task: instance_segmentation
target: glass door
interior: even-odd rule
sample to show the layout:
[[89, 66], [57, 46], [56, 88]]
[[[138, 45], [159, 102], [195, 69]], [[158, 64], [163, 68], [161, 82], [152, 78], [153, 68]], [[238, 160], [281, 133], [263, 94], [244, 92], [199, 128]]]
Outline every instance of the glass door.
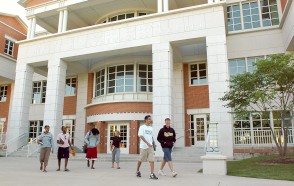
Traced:
[[190, 131], [191, 145], [199, 147], [204, 147], [205, 145], [206, 138], [207, 132], [207, 116], [205, 115], [191, 115], [191, 121]]
[[63, 120], [63, 124], [62, 125], [66, 127], [67, 127], [67, 133], [69, 134], [71, 141], [72, 144], [74, 144], [74, 134], [75, 130], [74, 125], [74, 120]]
[[108, 126], [108, 130], [107, 141], [108, 139], [107, 148], [107, 153], [111, 153], [110, 148], [110, 141], [111, 137], [113, 137], [116, 130], [120, 132], [120, 136], [122, 139], [120, 147], [122, 155], [123, 154], [129, 154], [129, 137], [128, 139], [129, 133], [129, 124], [109, 124]]

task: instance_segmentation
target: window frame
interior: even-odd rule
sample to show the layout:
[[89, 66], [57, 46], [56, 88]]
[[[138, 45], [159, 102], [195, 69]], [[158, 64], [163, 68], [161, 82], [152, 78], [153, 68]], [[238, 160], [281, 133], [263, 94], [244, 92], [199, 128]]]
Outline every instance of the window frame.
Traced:
[[[11, 56], [15, 56], [12, 54], [14, 54], [15, 42], [17, 41], [9, 37], [5, 36], [5, 43], [4, 50], [4, 54]], [[10, 46], [11, 45], [13, 46]]]
[[[68, 77], [66, 78], [65, 89], [65, 95], [64, 95], [65, 97], [76, 96], [77, 92], [77, 77]], [[70, 88], [70, 94], [67, 94], [67, 90], [66, 89], [68, 85], [67, 84], [67, 80], [71, 81], [69, 82]], [[75, 84], [74, 82], [73, 84], [73, 79], [75, 79]], [[72, 87], [72, 86], [74, 83], [75, 87]], [[75, 93], [72, 93], [73, 92]]]
[[[0, 85], [0, 97], [0, 102], [6, 102], [7, 100], [8, 89], [8, 85]], [[1, 90], [2, 89], [3, 87], [3, 90]]]
[[[46, 101], [46, 96], [47, 84], [47, 80], [43, 80], [39, 81], [34, 81], [32, 84], [32, 96], [31, 98], [32, 100], [31, 104], [44, 104]], [[39, 95], [40, 94], [38, 102], [34, 103], [35, 102], [33, 101], [37, 99], [34, 99], [34, 88], [40, 89]], [[34, 83], [41, 83], [40, 87], [34, 87]]]
[[229, 71], [229, 76], [232, 77], [236, 75], [240, 74], [242, 73], [236, 73], [235, 75], [231, 75], [231, 72], [230, 63], [234, 61], [231, 60], [235, 60], [244, 59], [245, 63], [245, 73], [248, 72], [252, 72], [250, 71], [249, 71], [249, 67], [252, 67], [252, 65], [249, 66], [248, 63], [248, 59], [250, 59], [254, 58], [256, 60], [253, 62], [256, 62], [258, 58], [263, 59], [267, 58], [265, 57], [267, 56], [249, 56], [251, 57], [246, 57], [236, 58], [228, 59]]
[[[202, 61], [200, 62], [190, 63], [188, 66], [189, 70], [188, 68], [189, 76], [189, 86], [201, 86], [208, 85], [208, 65], [207, 67], [208, 63], [203, 61]], [[199, 83], [200, 79], [200, 72], [199, 65], [201, 64], [205, 64], [206, 76], [205, 75], [206, 79], [206, 83], [202, 84]], [[193, 65], [197, 65], [197, 74], [198, 84], [192, 84], [192, 83], [191, 80], [192, 82], [191, 72], [192, 74], [191, 70], [191, 66]]]

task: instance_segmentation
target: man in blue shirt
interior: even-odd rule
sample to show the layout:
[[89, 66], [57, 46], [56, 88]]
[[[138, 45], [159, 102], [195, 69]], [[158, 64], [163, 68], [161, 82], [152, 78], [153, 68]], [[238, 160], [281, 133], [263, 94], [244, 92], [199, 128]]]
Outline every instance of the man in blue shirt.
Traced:
[[37, 141], [38, 144], [41, 144], [40, 157], [40, 170], [44, 172], [47, 172], [46, 168], [47, 166], [50, 154], [51, 149], [53, 154], [53, 135], [49, 132], [50, 128], [49, 125], [45, 125], [44, 129], [46, 130], [39, 136], [39, 137]]

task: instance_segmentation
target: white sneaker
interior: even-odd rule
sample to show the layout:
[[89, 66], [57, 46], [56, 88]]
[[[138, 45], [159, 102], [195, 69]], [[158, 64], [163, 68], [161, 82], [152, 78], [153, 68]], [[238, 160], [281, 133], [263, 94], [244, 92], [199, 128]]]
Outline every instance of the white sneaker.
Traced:
[[158, 173], [159, 175], [166, 176], [166, 175], [163, 170], [159, 170]]
[[177, 176], [177, 172], [173, 171], [172, 172], [172, 176], [175, 177]]

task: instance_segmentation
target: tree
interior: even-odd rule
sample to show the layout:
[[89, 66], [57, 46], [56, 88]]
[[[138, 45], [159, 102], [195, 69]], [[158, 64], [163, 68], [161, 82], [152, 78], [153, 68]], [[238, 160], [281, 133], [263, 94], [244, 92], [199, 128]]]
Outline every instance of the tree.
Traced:
[[225, 93], [225, 95], [219, 99], [226, 102], [225, 107], [232, 108], [236, 116], [248, 116], [250, 113], [268, 111], [278, 111], [281, 117], [279, 130], [280, 129], [281, 138], [275, 134], [274, 129], [270, 127], [273, 135], [273, 139], [281, 156], [285, 156], [287, 153], [287, 140], [288, 134], [285, 125], [285, 116], [286, 112], [293, 111], [294, 104], [293, 100], [294, 90], [294, 55], [278, 54], [280, 55], [272, 55], [262, 60], [257, 61], [254, 65], [257, 69], [255, 71], [237, 75], [230, 79], [230, 91]]

